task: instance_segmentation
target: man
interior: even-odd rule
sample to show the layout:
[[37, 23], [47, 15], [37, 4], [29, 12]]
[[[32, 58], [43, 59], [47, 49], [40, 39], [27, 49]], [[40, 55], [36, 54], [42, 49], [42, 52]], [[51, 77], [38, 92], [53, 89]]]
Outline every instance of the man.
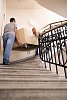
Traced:
[[[37, 37], [38, 38], [40, 33], [36, 31], [36, 28], [34, 27], [33, 26], [32, 31], [36, 38]], [[38, 55], [38, 48], [37, 46], [35, 53], [35, 55]]]
[[6, 24], [4, 28], [3, 41], [3, 49], [4, 47], [3, 54], [3, 63], [4, 65], [8, 65], [9, 64], [10, 54], [10, 53], [12, 49], [15, 38], [16, 28], [17, 30], [15, 18], [10, 18], [10, 23]]

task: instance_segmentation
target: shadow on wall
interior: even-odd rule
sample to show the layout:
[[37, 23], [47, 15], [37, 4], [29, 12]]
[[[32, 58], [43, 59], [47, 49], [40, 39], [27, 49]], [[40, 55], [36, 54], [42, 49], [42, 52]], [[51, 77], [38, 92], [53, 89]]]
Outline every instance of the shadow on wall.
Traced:
[[67, 0], [36, 0], [39, 4], [48, 9], [66, 18], [67, 16], [67, 10], [66, 12], [67, 6]]

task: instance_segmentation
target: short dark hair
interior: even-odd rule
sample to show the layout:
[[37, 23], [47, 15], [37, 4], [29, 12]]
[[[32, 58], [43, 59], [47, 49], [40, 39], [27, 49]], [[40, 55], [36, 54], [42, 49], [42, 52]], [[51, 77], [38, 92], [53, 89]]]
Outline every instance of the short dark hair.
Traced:
[[15, 18], [10, 18], [10, 22], [16, 21], [15, 20]]

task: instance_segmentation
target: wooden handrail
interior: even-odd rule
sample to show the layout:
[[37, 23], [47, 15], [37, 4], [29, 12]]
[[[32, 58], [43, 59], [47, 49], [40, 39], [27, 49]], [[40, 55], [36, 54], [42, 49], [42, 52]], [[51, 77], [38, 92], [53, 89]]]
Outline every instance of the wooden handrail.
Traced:
[[63, 21], [54, 22], [47, 25], [41, 28], [40, 30], [49, 26], [53, 24], [56, 24], [62, 22], [60, 23], [67, 22], [67, 20], [63, 20]]
[[55, 26], [47, 31], [46, 32], [42, 32], [42, 36], [43, 35], [51, 31], [60, 27], [62, 27], [62, 26], [67, 24], [67, 21], [64, 22], [59, 25]]

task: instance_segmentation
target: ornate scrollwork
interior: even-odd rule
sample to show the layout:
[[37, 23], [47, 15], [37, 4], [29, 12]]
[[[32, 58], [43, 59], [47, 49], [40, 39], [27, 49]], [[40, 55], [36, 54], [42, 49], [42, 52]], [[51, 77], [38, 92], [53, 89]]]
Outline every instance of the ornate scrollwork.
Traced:
[[[66, 64], [67, 60], [63, 60], [65, 59], [64, 54], [67, 56], [67, 41], [66, 43], [67, 37], [66, 38], [67, 34], [67, 25], [65, 25], [56, 29], [52, 30], [44, 35], [44, 33], [41, 37], [40, 35], [40, 42], [39, 40], [40, 48], [40, 55], [42, 55], [42, 57], [45, 57], [45, 61], [47, 61], [48, 63], [48, 61], [52, 63], [55, 63], [59, 65], [66, 66], [63, 64]], [[57, 62], [57, 58], [58, 56], [58, 60]], [[61, 59], [62, 57], [62, 61]], [[53, 59], [55, 60], [52, 60]]]

